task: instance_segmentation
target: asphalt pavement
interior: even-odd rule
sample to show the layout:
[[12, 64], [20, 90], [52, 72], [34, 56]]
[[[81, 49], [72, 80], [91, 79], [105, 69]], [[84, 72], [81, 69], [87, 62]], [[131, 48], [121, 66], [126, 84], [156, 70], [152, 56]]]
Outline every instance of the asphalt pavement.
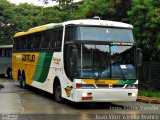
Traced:
[[140, 119], [147, 120], [145, 119], [159, 120], [160, 118], [160, 104], [145, 103], [141, 102], [108, 103], [78, 103], [66, 102], [65, 104], [61, 104], [54, 101], [52, 95], [34, 88], [30, 87], [27, 89], [23, 89], [19, 87], [18, 82], [3, 78], [0, 78], [0, 84], [5, 87], [0, 89], [0, 120], [46, 120], [44, 119], [51, 120], [84, 120], [103, 120], [107, 119], [114, 120], [120, 119], [125, 120], [129, 120], [134, 119], [132, 120]]

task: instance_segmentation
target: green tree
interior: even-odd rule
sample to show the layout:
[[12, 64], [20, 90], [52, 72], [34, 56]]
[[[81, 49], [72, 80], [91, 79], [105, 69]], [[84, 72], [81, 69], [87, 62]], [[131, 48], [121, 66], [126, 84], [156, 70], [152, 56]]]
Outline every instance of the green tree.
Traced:
[[119, 21], [128, 22], [128, 16], [127, 11], [131, 9], [131, 1], [129, 0], [130, 1], [122, 0], [86, 0], [81, 2], [80, 2], [78, 6], [78, 10], [76, 10], [74, 14], [72, 16], [73, 19], [86, 18], [93, 18], [95, 16], [99, 16], [102, 18], [100, 19], [109, 20], [114, 20]]
[[[132, 0], [132, 8], [129, 12], [128, 10], [129, 20], [133, 25], [134, 25], [136, 38], [137, 38], [137, 42], [139, 46], [140, 47], [144, 49], [146, 54], [145, 56], [147, 56], [147, 60], [153, 60], [153, 55], [154, 57], [157, 50], [158, 47], [159, 49], [160, 41], [160, 32], [159, 34], [160, 28], [160, 4], [158, 1], [154, 0]], [[148, 52], [148, 53], [146, 52], [147, 50]], [[148, 54], [149, 53], [151, 54]]]
[[[25, 31], [32, 27], [39, 26], [45, 24], [57, 22], [62, 22], [68, 20], [75, 19], [79, 19], [92, 18], [95, 16], [99, 16], [101, 19], [118, 21], [130, 23], [134, 26], [134, 29], [138, 45], [147, 53], [150, 53], [148, 60], [153, 59], [158, 50], [160, 51], [160, 0], [82, 0], [81, 2], [75, 3], [71, 0], [56, 0], [60, 4], [56, 6], [44, 8], [26, 4], [14, 5], [5, 0], [1, 0], [0, 3], [0, 42], [4, 44], [11, 44], [13, 37], [15, 33], [21, 31]], [[38, 0], [46, 4], [55, 0]]]
[[105, 19], [109, 18], [111, 20], [125, 22], [130, 22], [128, 21], [128, 17], [127, 10], [128, 12], [131, 8], [131, 0], [108, 0], [106, 8], [107, 9], [105, 13], [103, 14], [107, 16], [104, 16]]
[[13, 16], [11, 16], [15, 14], [15, 12], [13, 10], [14, 5], [11, 4], [5, 0], [1, 0], [0, 3], [0, 44], [10, 44], [12, 41], [12, 35], [14, 32], [14, 27], [13, 29], [14, 23], [12, 20], [13, 20]]
[[101, 17], [104, 13], [106, 9], [106, 0], [86, 0], [81, 2], [79, 2], [81, 3], [74, 8], [76, 8], [74, 12], [72, 13], [71, 18], [74, 19], [90, 18], [93, 18], [95, 16], [99, 16]]
[[34, 27], [40, 24], [40, 20], [42, 16], [41, 15], [43, 8], [41, 7], [33, 6], [26, 4], [21, 4], [19, 5], [14, 7], [14, 10], [16, 13], [14, 17], [16, 21], [17, 19], [18, 21], [14, 23], [18, 26], [19, 31], [23, 31], [28, 29], [32, 27]]
[[46, 7], [48, 8], [43, 8], [43, 9], [40, 15], [41, 17], [39, 20], [39, 25], [41, 25], [51, 23], [57, 23], [62, 22], [62, 18], [59, 16], [61, 16], [61, 12], [59, 11], [57, 7]]

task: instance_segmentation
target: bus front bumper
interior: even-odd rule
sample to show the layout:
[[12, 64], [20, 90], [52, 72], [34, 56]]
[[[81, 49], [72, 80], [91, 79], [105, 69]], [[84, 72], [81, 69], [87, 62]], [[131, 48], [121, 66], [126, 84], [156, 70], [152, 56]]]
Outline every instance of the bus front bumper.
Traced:
[[136, 101], [138, 93], [138, 89], [75, 89], [74, 98], [74, 102], [119, 102], [132, 101]]

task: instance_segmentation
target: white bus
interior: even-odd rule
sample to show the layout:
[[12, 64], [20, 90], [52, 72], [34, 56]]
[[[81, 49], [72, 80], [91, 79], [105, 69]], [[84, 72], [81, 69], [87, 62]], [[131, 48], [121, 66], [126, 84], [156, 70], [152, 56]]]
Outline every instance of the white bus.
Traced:
[[4, 75], [8, 77], [8, 78], [12, 78], [12, 67], [11, 63], [12, 53], [12, 49], [13, 45], [1, 45], [0, 48], [0, 75]]
[[25, 32], [20, 32], [15, 34], [12, 58], [12, 73], [13, 79], [19, 81], [21, 87], [28, 85], [35, 87], [53, 94], [57, 102], [61, 102], [65, 99], [75, 102], [99, 102], [132, 101], [136, 101], [138, 90], [137, 86], [138, 82], [136, 68], [136, 46], [133, 33], [133, 26], [129, 24], [119, 22], [100, 20], [87, 19], [85, 20], [74, 20], [61, 23], [53, 23], [33, 28]]

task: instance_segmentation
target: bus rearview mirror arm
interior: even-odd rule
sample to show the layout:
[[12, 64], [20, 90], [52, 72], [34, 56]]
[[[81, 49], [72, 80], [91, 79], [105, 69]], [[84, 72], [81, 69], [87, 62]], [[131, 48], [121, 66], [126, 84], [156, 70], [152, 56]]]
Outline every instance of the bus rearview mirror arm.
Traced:
[[143, 57], [142, 49], [141, 48], [137, 48], [137, 65], [140, 66], [142, 65]]
[[71, 65], [70, 68], [71, 66], [70, 70], [71, 68], [71, 73], [70, 73], [72, 78], [74, 78], [77, 74], [77, 65], [78, 55], [78, 51], [76, 46], [73, 46], [72, 53], [71, 52], [72, 56], [71, 54], [72, 57], [70, 63], [71, 61]]

